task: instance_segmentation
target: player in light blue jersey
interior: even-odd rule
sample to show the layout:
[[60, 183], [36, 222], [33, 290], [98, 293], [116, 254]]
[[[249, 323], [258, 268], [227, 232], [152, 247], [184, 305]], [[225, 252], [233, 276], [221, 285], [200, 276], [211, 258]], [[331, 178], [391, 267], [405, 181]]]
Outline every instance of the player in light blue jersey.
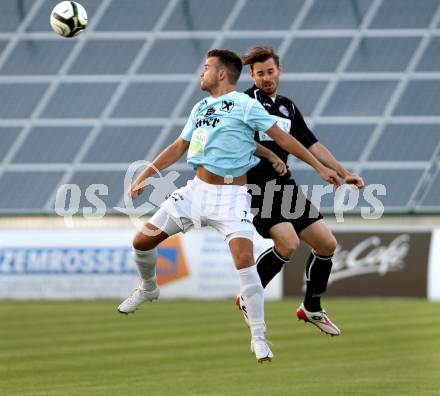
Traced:
[[[264, 131], [287, 151], [311, 165], [327, 181], [339, 185], [337, 173], [318, 162], [293, 136], [283, 132], [259, 102], [246, 95], [235, 91], [235, 85], [239, 78], [242, 67], [241, 58], [236, 53], [226, 50], [211, 50], [208, 54], [201, 76], [201, 90], [209, 92], [210, 96], [195, 105], [180, 137], [157, 156], [153, 163], [140, 174], [130, 188], [129, 195], [134, 199], [144, 191], [148, 177], [174, 163], [188, 150], [188, 161], [196, 170], [195, 178], [172, 194], [145, 226], [144, 230], [136, 235], [133, 241], [134, 258], [141, 278], [141, 283], [126, 300], [119, 305], [118, 312], [125, 313], [134, 312], [142, 302], [156, 300], [160, 294], [156, 281], [156, 246], [170, 236], [194, 227], [211, 226], [222, 233], [229, 246], [240, 280], [240, 294], [246, 303], [251, 334], [251, 348], [258, 362], [271, 360], [273, 356], [265, 338], [264, 303], [263, 288], [255, 266], [253, 254], [253, 230], [250, 198], [246, 186], [246, 172], [260, 161], [254, 156], [256, 148], [254, 130]], [[279, 170], [280, 163], [275, 156], [270, 159], [273, 166]]]
[[188, 162], [196, 168], [202, 166], [212, 173], [225, 177], [233, 177], [242, 176], [260, 161], [254, 154], [256, 147], [253, 127], [257, 130], [267, 130], [273, 126], [274, 118], [257, 102], [245, 94], [233, 91], [219, 97], [209, 97], [199, 102], [195, 105], [187, 122], [181, 134], [181, 138], [190, 142], [188, 153]]

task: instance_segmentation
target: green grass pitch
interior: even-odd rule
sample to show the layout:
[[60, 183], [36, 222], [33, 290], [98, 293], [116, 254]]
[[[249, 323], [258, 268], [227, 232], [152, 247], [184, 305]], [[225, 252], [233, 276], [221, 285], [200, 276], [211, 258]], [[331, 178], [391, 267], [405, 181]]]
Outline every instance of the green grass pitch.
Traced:
[[293, 313], [300, 300], [287, 300], [266, 303], [267, 336], [273, 342], [274, 360], [270, 363], [257, 364], [249, 349], [249, 335], [241, 316], [232, 301], [201, 302], [197, 301], [163, 301], [145, 304], [133, 315], [125, 316], [116, 313], [117, 301], [81, 302], [0, 302], [0, 395], [38, 396], [47, 395], [123, 396], [128, 395], [265, 395], [269, 396], [292, 395], [348, 395], [392, 395], [405, 396], [440, 395], [440, 304], [417, 300], [327, 299], [325, 306], [343, 332], [342, 336], [333, 338], [323, 335], [313, 326], [296, 320]]

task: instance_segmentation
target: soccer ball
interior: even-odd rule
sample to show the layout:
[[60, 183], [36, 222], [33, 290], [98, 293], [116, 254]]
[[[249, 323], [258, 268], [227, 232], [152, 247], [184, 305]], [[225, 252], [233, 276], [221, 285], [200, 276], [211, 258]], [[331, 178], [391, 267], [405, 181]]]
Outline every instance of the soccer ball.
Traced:
[[73, 37], [77, 35], [86, 28], [88, 21], [87, 14], [83, 6], [76, 2], [72, 1], [63, 1], [55, 6], [50, 17], [50, 23], [53, 30], [62, 37]]

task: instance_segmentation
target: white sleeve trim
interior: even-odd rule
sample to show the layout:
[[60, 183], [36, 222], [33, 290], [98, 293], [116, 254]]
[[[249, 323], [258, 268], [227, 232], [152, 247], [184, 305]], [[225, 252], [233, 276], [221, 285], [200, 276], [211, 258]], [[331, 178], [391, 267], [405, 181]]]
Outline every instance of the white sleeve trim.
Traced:
[[244, 114], [244, 121], [246, 124], [251, 110], [256, 101], [256, 99], [251, 98], [250, 97], [246, 107]]

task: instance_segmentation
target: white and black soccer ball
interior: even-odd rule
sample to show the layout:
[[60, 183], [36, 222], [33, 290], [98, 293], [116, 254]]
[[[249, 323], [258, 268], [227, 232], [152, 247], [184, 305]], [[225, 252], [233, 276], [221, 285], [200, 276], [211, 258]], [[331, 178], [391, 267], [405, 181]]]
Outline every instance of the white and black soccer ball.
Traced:
[[82, 5], [73, 1], [63, 1], [56, 5], [52, 11], [50, 18], [50, 23], [53, 30], [62, 37], [75, 37], [85, 29], [88, 22], [87, 13]]

